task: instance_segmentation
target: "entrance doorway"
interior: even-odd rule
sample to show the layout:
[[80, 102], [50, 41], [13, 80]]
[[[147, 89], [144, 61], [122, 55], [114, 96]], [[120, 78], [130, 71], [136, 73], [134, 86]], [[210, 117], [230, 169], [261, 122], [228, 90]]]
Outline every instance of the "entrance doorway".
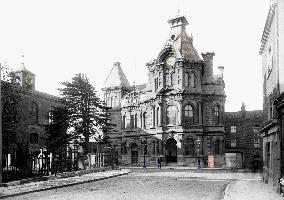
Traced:
[[169, 138], [166, 142], [166, 157], [167, 163], [172, 162], [177, 162], [177, 141], [173, 138]]
[[138, 162], [138, 145], [134, 143], [131, 145], [131, 164], [137, 164]]

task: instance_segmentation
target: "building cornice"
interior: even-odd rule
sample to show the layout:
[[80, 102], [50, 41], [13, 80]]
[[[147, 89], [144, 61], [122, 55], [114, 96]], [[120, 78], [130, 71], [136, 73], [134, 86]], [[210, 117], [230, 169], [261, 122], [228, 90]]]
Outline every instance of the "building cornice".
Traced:
[[261, 46], [259, 52], [260, 55], [262, 55], [264, 51], [266, 44], [270, 34], [271, 30], [272, 23], [275, 15], [275, 11], [277, 6], [277, 3], [275, 3], [271, 5], [269, 10], [265, 25], [262, 36], [261, 41]]

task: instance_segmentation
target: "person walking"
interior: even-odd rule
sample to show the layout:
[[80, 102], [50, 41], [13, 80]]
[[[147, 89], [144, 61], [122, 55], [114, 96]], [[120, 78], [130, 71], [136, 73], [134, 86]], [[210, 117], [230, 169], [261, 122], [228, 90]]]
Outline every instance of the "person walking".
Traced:
[[161, 159], [159, 155], [158, 158], [158, 168], [161, 169]]

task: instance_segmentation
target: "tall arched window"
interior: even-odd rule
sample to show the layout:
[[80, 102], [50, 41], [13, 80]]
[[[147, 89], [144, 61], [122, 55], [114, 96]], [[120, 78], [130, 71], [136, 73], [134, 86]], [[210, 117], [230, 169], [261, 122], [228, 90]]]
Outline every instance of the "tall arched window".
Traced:
[[188, 87], [189, 85], [189, 74], [187, 73], [186, 72], [184, 77], [185, 81], [184, 79], [185, 87]]
[[218, 138], [215, 142], [215, 154], [218, 155], [220, 154], [221, 150], [221, 142]]
[[117, 96], [115, 96], [114, 101], [114, 106], [113, 104], [114, 107], [118, 106], [118, 100]]
[[216, 125], [220, 123], [220, 110], [218, 105], [217, 104], [214, 108], [214, 124], [216, 124]]
[[108, 97], [106, 101], [107, 106], [109, 107], [110, 105], [110, 98]]
[[122, 121], [122, 129], [125, 130], [126, 128], [126, 116], [123, 116]]
[[143, 114], [143, 128], [146, 129], [147, 125], [147, 114], [145, 111]]
[[195, 76], [192, 72], [190, 75], [190, 86], [193, 88], [195, 88]]
[[171, 76], [171, 85], [172, 87], [175, 83], [175, 73], [172, 73]]
[[188, 104], [188, 105], [185, 106], [184, 115], [184, 119], [186, 124], [194, 124], [194, 115], [193, 108], [192, 106]]
[[167, 109], [167, 114], [166, 112], [167, 116], [167, 125], [176, 125], [177, 115], [177, 108], [174, 106], [168, 106]]
[[156, 112], [156, 123], [158, 127], [160, 124], [159, 120], [160, 118], [160, 114], [159, 107], [157, 107]]
[[110, 107], [113, 107], [113, 97], [111, 97], [110, 100]]
[[194, 149], [195, 147], [193, 138], [186, 138], [185, 143], [185, 147], [184, 145], [185, 151], [185, 155], [195, 156], [194, 155]]

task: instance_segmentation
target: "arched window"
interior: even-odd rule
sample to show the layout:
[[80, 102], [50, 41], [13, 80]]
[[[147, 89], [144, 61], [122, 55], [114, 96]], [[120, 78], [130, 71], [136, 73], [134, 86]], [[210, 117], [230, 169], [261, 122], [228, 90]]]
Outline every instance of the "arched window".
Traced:
[[117, 96], [115, 96], [114, 101], [114, 106], [113, 104], [114, 107], [118, 106]]
[[172, 125], [176, 125], [177, 115], [177, 110], [175, 106], [168, 106], [167, 109], [167, 114], [166, 112], [167, 116], [167, 125], [171, 124]]
[[221, 153], [221, 142], [218, 138], [215, 142], [215, 154], [218, 155]]
[[137, 129], [137, 114], [135, 114], [134, 119], [134, 129]]
[[156, 123], [158, 127], [160, 125], [159, 121], [160, 117], [159, 119], [160, 115], [159, 107], [157, 107], [156, 112]]
[[38, 106], [36, 102], [32, 102], [31, 109], [31, 123], [34, 124], [38, 124]]
[[169, 70], [167, 70], [166, 73], [166, 86], [169, 86], [170, 84], [170, 77]]
[[216, 125], [220, 123], [220, 110], [218, 105], [214, 107], [214, 124], [216, 124]]
[[122, 121], [122, 129], [125, 130], [126, 128], [126, 116], [123, 116]]
[[185, 143], [185, 155], [195, 156], [194, 155], [194, 147], [195, 149], [194, 140], [191, 138], [186, 138]]
[[171, 86], [174, 86], [175, 82], [175, 73], [172, 73], [171, 76]]
[[143, 114], [143, 128], [146, 129], [147, 125], [147, 114], [145, 111]]
[[185, 87], [188, 87], [189, 85], [189, 74], [187, 73], [186, 72], [184, 77], [185, 81], [184, 79]]
[[113, 97], [111, 97], [110, 100], [110, 107], [113, 107]]
[[127, 146], [126, 142], [123, 142], [121, 145], [121, 155], [123, 155], [127, 154], [127, 148], [126, 144]]
[[185, 106], [184, 115], [184, 119], [186, 124], [192, 124], [190, 125], [194, 124], [194, 115], [193, 108], [192, 106], [188, 104], [188, 105]]
[[195, 75], [192, 73], [191, 72], [190, 79], [190, 86], [193, 88], [195, 88]]

